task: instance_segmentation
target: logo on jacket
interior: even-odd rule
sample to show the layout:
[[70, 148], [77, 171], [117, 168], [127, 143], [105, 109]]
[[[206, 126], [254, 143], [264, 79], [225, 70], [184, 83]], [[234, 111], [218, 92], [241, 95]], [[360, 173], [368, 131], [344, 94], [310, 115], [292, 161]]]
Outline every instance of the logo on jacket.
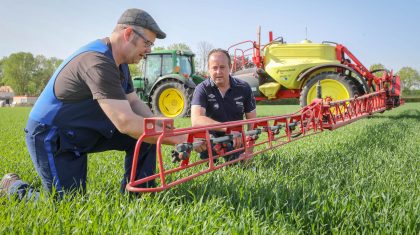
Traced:
[[219, 104], [217, 103], [216, 102], [213, 106], [214, 109], [217, 110], [219, 109]]
[[241, 110], [241, 112], [244, 112], [244, 108], [243, 103], [244, 102], [236, 101], [237, 108]]

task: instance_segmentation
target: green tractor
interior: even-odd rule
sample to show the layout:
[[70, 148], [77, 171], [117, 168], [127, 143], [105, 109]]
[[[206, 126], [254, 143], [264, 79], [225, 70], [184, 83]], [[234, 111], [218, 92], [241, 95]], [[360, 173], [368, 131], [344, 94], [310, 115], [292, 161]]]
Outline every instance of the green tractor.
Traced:
[[194, 90], [197, 84], [206, 79], [196, 74], [194, 63], [194, 55], [191, 51], [171, 50], [162, 50], [152, 52], [147, 55], [142, 69], [143, 73], [143, 77], [135, 77], [133, 80], [135, 90], [140, 99], [147, 103], [154, 114], [171, 118], [188, 116], [190, 112], [191, 101]]

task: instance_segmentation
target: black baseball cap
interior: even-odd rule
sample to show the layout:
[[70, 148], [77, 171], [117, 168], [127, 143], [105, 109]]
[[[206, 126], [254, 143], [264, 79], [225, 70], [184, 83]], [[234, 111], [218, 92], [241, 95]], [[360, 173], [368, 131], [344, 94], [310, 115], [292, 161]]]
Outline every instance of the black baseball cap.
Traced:
[[145, 11], [140, 9], [132, 8], [133, 9], [128, 9], [122, 14], [117, 23], [119, 24], [123, 24], [135, 26], [139, 26], [150, 30], [155, 33], [156, 33], [156, 37], [160, 39], [164, 39], [166, 37], [166, 33], [163, 32], [153, 18]]

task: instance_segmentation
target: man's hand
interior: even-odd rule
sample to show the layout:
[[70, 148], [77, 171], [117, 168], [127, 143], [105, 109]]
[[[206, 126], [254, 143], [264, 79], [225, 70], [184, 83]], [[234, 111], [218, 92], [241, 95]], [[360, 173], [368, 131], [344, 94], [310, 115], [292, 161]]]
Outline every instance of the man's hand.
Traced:
[[197, 141], [197, 145], [195, 146], [194, 147], [194, 151], [198, 152], [199, 153], [200, 153], [207, 150], [207, 148], [206, 141], [204, 139], [200, 139]]
[[231, 133], [233, 136], [233, 148], [236, 149], [241, 147], [242, 145], [242, 136], [241, 132], [233, 131]]

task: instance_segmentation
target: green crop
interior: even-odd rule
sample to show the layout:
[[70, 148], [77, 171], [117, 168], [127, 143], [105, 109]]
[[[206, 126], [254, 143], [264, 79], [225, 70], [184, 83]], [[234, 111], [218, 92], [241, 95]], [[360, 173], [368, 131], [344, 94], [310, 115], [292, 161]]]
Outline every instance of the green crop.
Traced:
[[[396, 109], [361, 120], [333, 131], [328, 131], [308, 137], [254, 157], [251, 167], [238, 165], [221, 169], [157, 194], [145, 194], [138, 197], [131, 197], [119, 194], [119, 183], [123, 174], [124, 152], [112, 151], [89, 155], [88, 186], [86, 195], [73, 195], [61, 201], [56, 201], [43, 195], [36, 203], [0, 198], [0, 234], [16, 233], [21, 234], [181, 234], [276, 234], [323, 233], [346, 234], [360, 233], [391, 234], [420, 234], [420, 103], [409, 103]], [[30, 108], [0, 108], [0, 175], [13, 171], [41, 191], [41, 182], [35, 171], [25, 146], [23, 130]], [[257, 106], [258, 116], [287, 114], [298, 110], [298, 106]], [[190, 119], [176, 119], [175, 127], [185, 127], [190, 125]]]

